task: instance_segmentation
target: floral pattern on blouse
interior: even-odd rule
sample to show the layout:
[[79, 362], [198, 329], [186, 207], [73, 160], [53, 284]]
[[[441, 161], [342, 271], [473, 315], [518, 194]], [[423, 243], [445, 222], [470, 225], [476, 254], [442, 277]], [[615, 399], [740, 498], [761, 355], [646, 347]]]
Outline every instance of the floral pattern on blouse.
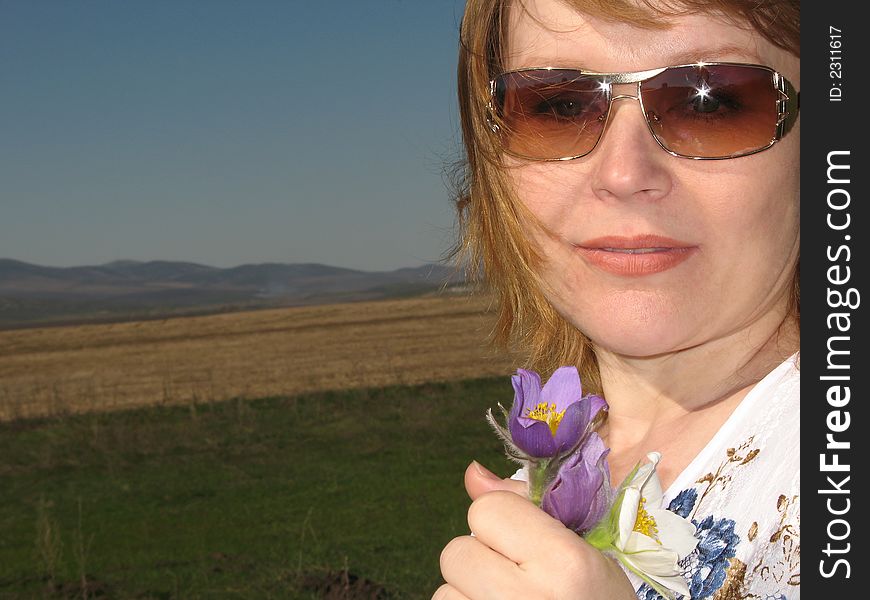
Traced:
[[[728, 515], [705, 514], [705, 499], [712, 498], [716, 490], [726, 490], [735, 478], [736, 472], [759, 457], [760, 450], [754, 446], [754, 435], [738, 446], [727, 449], [725, 459], [717, 469], [704, 475], [695, 482], [699, 486], [682, 490], [669, 502], [668, 509], [684, 518], [689, 518], [696, 528], [695, 536], [699, 541], [695, 550], [680, 563], [689, 586], [691, 600], [790, 600], [789, 594], [780, 592], [759, 594], [751, 591], [753, 579], [765, 581], [765, 589], [775, 588], [782, 590], [795, 589], [799, 597], [799, 566], [800, 558], [798, 496], [780, 495], [775, 504], [780, 523], [768, 540], [757, 540], [760, 525], [754, 520], [742, 536], [738, 532], [737, 522]], [[757, 550], [752, 553], [753, 559], [748, 565], [736, 557], [738, 547], [742, 542], [754, 544]], [[661, 595], [644, 583], [636, 592], [639, 600], [663, 600]]]

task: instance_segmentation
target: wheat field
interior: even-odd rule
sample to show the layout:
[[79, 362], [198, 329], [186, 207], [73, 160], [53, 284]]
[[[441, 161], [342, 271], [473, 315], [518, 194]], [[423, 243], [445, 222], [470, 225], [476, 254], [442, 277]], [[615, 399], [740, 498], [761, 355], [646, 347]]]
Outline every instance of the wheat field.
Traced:
[[233, 399], [291, 395], [324, 390], [412, 384], [510, 374], [516, 362], [512, 358], [491, 348], [486, 341], [493, 319], [486, 296], [446, 294], [419, 298], [277, 309], [159, 320], [0, 331], [0, 421], [166, 404], [195, 404]]

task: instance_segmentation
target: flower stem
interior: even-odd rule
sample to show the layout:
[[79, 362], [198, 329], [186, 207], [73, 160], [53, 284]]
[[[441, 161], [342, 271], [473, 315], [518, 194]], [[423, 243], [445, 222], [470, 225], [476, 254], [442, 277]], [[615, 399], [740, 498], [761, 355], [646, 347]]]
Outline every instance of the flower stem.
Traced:
[[613, 534], [609, 532], [606, 523], [606, 517], [583, 536], [586, 542], [602, 552], [610, 550], [613, 548]]
[[550, 471], [550, 460], [545, 459], [538, 462], [530, 462], [528, 467], [529, 479], [529, 499], [537, 506], [541, 506], [543, 495], [552, 478]]

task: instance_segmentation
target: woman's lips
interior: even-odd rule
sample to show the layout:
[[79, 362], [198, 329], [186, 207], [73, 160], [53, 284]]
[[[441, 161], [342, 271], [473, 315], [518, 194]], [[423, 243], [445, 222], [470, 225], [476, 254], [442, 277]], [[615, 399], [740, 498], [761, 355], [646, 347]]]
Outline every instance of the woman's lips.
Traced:
[[697, 246], [662, 236], [652, 235], [644, 235], [630, 237], [610, 236], [591, 239], [573, 245], [576, 249], [591, 265], [610, 273], [626, 276], [643, 276], [668, 270], [675, 267], [687, 259], [697, 250]]

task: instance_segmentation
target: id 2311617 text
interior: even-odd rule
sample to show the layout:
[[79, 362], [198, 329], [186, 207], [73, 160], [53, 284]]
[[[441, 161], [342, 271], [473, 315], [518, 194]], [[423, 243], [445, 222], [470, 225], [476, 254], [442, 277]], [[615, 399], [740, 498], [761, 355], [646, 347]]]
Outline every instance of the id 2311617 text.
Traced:
[[829, 101], [836, 102], [842, 101], [843, 95], [843, 88], [842, 51], [843, 41], [842, 30], [829, 25], [829, 76], [831, 80], [831, 85], [829, 88]]

